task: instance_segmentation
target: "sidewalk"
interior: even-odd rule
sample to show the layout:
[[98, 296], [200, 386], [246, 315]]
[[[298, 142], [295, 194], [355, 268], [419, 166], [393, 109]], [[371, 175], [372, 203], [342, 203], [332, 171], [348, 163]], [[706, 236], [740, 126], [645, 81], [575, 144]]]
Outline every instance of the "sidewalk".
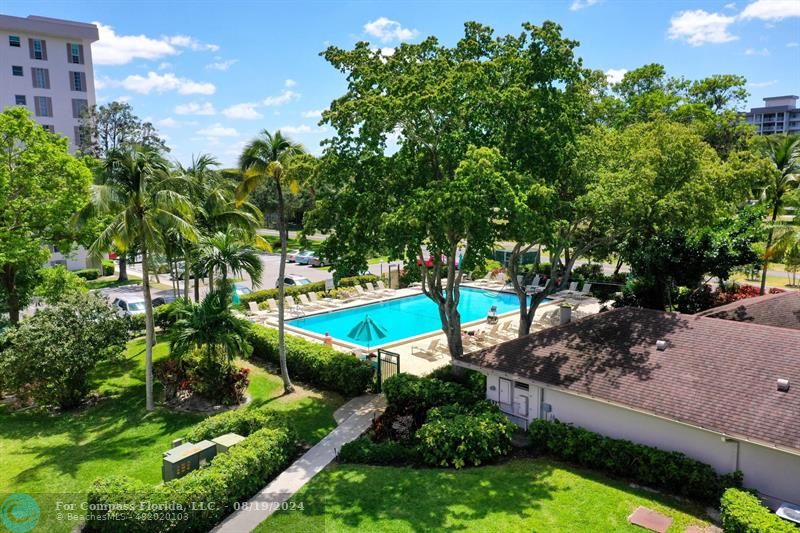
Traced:
[[278, 509], [281, 503], [285, 502], [334, 459], [337, 451], [346, 443], [352, 441], [368, 429], [374, 417], [382, 412], [386, 406], [384, 396], [374, 395], [366, 395], [352, 399], [337, 410], [334, 415], [339, 425], [321, 441], [302, 456], [245, 504], [241, 508], [230, 515], [211, 532], [220, 533], [249, 533]]

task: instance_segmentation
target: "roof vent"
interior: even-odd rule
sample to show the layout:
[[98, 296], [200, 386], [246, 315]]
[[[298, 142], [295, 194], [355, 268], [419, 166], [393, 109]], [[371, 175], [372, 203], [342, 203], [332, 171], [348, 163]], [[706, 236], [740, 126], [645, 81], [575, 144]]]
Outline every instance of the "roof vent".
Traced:
[[660, 351], [665, 351], [667, 348], [667, 341], [665, 340], [657, 340], [656, 345], [657, 350]]
[[780, 392], [788, 392], [789, 388], [789, 380], [787, 379], [783, 379], [779, 378], [778, 380], [777, 378], [777, 390]]

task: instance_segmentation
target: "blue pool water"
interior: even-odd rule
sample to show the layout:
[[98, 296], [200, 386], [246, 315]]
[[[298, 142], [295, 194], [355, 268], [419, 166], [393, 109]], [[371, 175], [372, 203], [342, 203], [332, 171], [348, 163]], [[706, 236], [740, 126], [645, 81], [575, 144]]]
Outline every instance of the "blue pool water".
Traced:
[[[331, 337], [354, 344], [363, 344], [348, 338], [347, 334], [367, 315], [387, 332], [387, 336], [374, 343], [373, 346], [385, 344], [411, 337], [441, 330], [441, 323], [436, 305], [426, 295], [421, 294], [372, 304], [286, 321], [290, 326], [323, 335], [327, 332]], [[498, 315], [519, 309], [519, 302], [516, 294], [462, 287], [459, 305], [462, 324], [485, 318], [492, 306], [496, 306]]]

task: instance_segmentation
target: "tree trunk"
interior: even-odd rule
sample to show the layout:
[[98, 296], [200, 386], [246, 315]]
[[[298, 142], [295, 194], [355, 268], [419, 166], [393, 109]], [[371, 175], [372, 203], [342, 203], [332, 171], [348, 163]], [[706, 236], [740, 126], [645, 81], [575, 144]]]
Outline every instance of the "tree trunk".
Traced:
[[769, 250], [771, 246], [774, 235], [774, 227], [779, 210], [779, 204], [777, 200], [773, 203], [773, 208], [771, 220], [771, 225], [768, 233], [768, 237], [764, 253], [764, 259], [761, 279], [760, 292], [761, 296], [765, 294], [767, 272], [769, 265]]
[[16, 282], [16, 269], [11, 265], [6, 265], [3, 270], [3, 284], [7, 297], [7, 304], [10, 322], [13, 324], [19, 323], [20, 313], [19, 296], [17, 291]]
[[281, 253], [279, 267], [278, 290], [278, 331], [279, 353], [280, 368], [284, 386], [284, 393], [288, 394], [294, 392], [294, 388], [289, 377], [286, 354], [284, 323], [284, 307], [285, 288], [284, 283], [287, 249], [287, 231], [284, 209], [284, 199], [280, 182], [277, 178], [275, 181], [276, 186], [278, 218], [277, 222], [280, 239]]
[[120, 253], [118, 256], [118, 261], [119, 271], [118, 282], [128, 281], [127, 266], [127, 253]]
[[[420, 249], [420, 255], [423, 285], [423, 293], [436, 304], [439, 312], [442, 329], [446, 336], [451, 357], [459, 357], [464, 353], [461, 332], [460, 314], [458, 310], [458, 305], [460, 298], [460, 285], [463, 272], [459, 270], [457, 275], [455, 266], [458, 247], [457, 243], [451, 247], [447, 259], [447, 287], [442, 287], [440, 272], [440, 265], [435, 265], [431, 271], [426, 265], [424, 255]], [[467, 247], [462, 258], [462, 263], [469, 252]]]
[[147, 250], [143, 244], [142, 249], [142, 267], [143, 287], [145, 306], [146, 328], [146, 359], [145, 363], [146, 403], [146, 407], [147, 411], [154, 411], [152, 355], [153, 351], [154, 331], [152, 301], [150, 290], [150, 282], [149, 278]]
[[184, 255], [184, 286], [183, 290], [184, 294], [183, 297], [186, 302], [190, 301], [189, 300], [189, 281], [190, 265], [188, 255]]
[[199, 288], [200, 283], [200, 279], [198, 274], [196, 274], [194, 278], [194, 299], [195, 303], [199, 303], [200, 297], [200, 286]]

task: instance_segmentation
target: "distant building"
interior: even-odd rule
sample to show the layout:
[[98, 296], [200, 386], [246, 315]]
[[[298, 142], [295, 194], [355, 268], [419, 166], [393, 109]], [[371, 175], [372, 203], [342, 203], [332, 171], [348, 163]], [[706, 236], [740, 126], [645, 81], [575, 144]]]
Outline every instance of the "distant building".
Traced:
[[800, 109], [797, 109], [797, 105], [798, 96], [792, 95], [781, 96], [764, 98], [764, 107], [753, 108], [746, 115], [746, 122], [755, 126], [759, 135], [767, 135], [779, 133], [789, 133], [796, 134], [800, 133]]
[[65, 136], [70, 140], [70, 148], [73, 152], [78, 145], [79, 119], [82, 110], [96, 103], [91, 48], [91, 43], [98, 41], [98, 27], [92, 24], [34, 16], [25, 18], [0, 15], [0, 100], [3, 109], [16, 105], [25, 106], [31, 111], [33, 118], [49, 130]]

